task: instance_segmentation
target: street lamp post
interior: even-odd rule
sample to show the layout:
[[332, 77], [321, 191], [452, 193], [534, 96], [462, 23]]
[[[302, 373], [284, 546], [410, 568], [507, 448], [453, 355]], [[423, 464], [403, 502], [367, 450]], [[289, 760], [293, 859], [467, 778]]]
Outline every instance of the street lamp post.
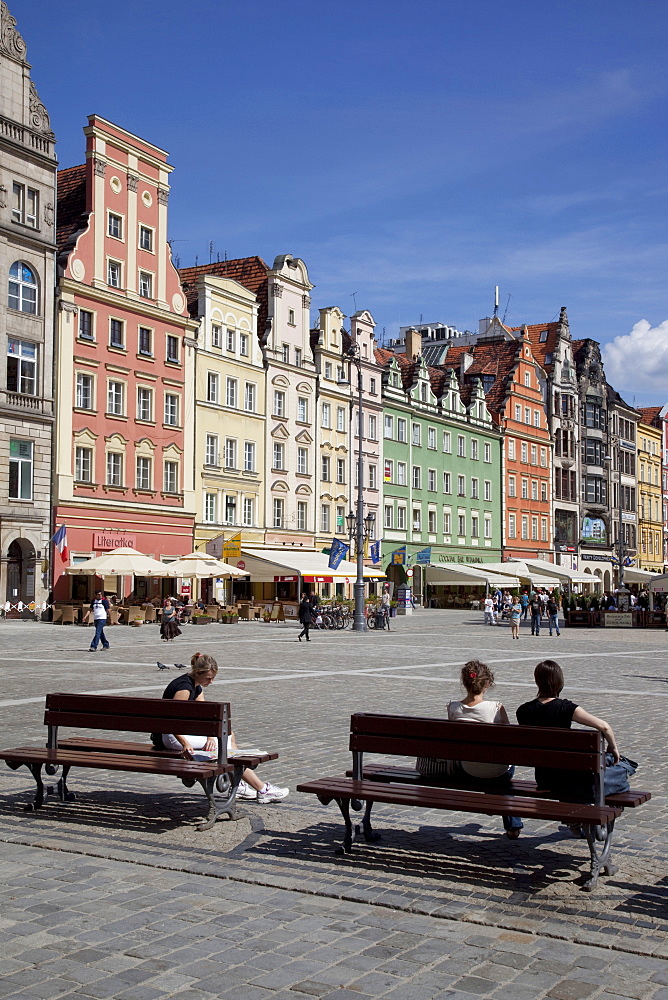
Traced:
[[[346, 353], [347, 359], [357, 368], [358, 420], [358, 439], [359, 443], [357, 469], [357, 497], [354, 521], [356, 544], [356, 581], [354, 585], [354, 615], [352, 627], [354, 631], [366, 632], [367, 626], [364, 605], [364, 594], [365, 588], [363, 571], [364, 567], [364, 553], [365, 531], [363, 492], [364, 465], [362, 444], [363, 414], [363, 387], [362, 364], [358, 345], [353, 343]], [[347, 520], [352, 520], [349, 514]], [[340, 385], [345, 380], [340, 380]]]

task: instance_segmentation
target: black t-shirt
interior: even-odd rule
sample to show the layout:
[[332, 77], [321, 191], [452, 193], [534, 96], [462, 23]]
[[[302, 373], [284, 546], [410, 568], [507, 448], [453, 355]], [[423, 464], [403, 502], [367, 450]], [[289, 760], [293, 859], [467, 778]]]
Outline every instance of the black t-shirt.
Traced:
[[[548, 789], [569, 801], [593, 801], [593, 782], [591, 773], [571, 770], [535, 767], [535, 778], [539, 789]], [[556, 698], [544, 703], [537, 698], [520, 706], [516, 712], [517, 721], [520, 725], [570, 729], [577, 704], [567, 699]]]
[[[173, 680], [168, 684], [163, 693], [163, 698], [173, 700], [177, 691], [186, 690], [189, 692], [188, 700], [195, 700], [202, 691], [202, 687], [196, 684], [193, 678], [189, 673], [178, 677]], [[164, 745], [162, 741], [162, 734], [156, 733], [151, 733], [151, 740], [156, 748], [160, 749], [164, 749]]]
[[532, 615], [540, 615], [542, 612], [542, 603], [539, 598], [535, 598], [530, 601], [530, 608]]
[[557, 603], [552, 599], [550, 599], [547, 604], [547, 610], [550, 615], [554, 615], [558, 614], [559, 609]]

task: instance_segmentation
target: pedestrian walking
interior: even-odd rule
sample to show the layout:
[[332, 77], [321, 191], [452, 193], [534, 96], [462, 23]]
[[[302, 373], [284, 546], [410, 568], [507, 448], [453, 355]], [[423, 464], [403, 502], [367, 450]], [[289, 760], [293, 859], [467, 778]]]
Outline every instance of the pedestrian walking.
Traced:
[[494, 599], [488, 594], [484, 601], [484, 625], [496, 625], [496, 616], [494, 604]]
[[554, 596], [550, 596], [546, 606], [548, 617], [549, 631], [549, 635], [553, 636], [553, 628], [556, 632], [556, 636], [560, 636], [559, 621], [559, 606]]
[[519, 599], [515, 599], [512, 604], [510, 610], [511, 637], [514, 639], [520, 639], [520, 618], [522, 607]]
[[177, 612], [171, 600], [167, 599], [162, 610], [162, 621], [160, 630], [161, 638], [165, 641], [171, 641], [176, 637], [182, 634], [177, 622]]
[[540, 634], [540, 630], [542, 611], [543, 607], [542, 602], [538, 594], [534, 592], [529, 603], [529, 607], [531, 614], [531, 634], [536, 636]]
[[107, 623], [108, 614], [110, 607], [110, 602], [104, 597], [104, 592], [100, 590], [95, 592], [95, 596], [90, 605], [90, 609], [92, 610], [95, 627], [95, 633], [88, 652], [95, 652], [101, 640], [103, 650], [108, 650], [110, 645], [104, 632], [104, 627]]
[[[302, 630], [297, 637], [300, 642], [303, 636], [307, 640], [305, 641], [310, 642], [309, 632], [314, 616], [315, 612], [311, 601], [306, 593], [303, 593], [299, 608], [299, 621], [302, 626]], [[317, 595], [315, 595], [317, 601]]]
[[527, 620], [529, 607], [529, 597], [526, 591], [521, 594], [520, 598], [520, 602], [522, 610], [522, 616], [523, 620]]

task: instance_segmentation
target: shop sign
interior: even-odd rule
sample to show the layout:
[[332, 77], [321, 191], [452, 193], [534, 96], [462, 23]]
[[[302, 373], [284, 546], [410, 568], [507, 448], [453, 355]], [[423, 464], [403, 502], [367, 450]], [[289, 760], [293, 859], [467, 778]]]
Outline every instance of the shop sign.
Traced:
[[274, 576], [274, 582], [296, 582], [299, 576], [293, 575], [291, 576]]
[[246, 565], [244, 560], [238, 560], [236, 564], [237, 568], [241, 570], [245, 569], [245, 565]]
[[604, 612], [603, 617], [605, 627], [622, 627], [629, 628], [633, 626], [633, 616], [631, 612]]
[[461, 555], [438, 553], [438, 562], [445, 563], [461, 563], [465, 564], [470, 563], [476, 563], [483, 564], [484, 562], [483, 557], [472, 555]]
[[181, 584], [181, 596], [191, 596], [191, 585], [188, 581]]
[[581, 553], [579, 558], [586, 561], [601, 562], [610, 562], [610, 556], [606, 555], [593, 554], [585, 553]]
[[136, 548], [136, 536], [127, 534], [123, 532], [95, 532], [93, 535], [93, 549], [111, 550], [120, 547], [129, 547]]

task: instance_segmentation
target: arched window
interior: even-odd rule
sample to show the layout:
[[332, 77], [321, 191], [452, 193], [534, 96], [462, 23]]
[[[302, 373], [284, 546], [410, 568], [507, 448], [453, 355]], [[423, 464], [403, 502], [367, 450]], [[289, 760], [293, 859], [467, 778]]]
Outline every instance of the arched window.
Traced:
[[31, 268], [21, 261], [17, 261], [12, 264], [9, 273], [8, 298], [8, 304], [10, 308], [23, 312], [35, 314], [37, 310], [37, 278]]

